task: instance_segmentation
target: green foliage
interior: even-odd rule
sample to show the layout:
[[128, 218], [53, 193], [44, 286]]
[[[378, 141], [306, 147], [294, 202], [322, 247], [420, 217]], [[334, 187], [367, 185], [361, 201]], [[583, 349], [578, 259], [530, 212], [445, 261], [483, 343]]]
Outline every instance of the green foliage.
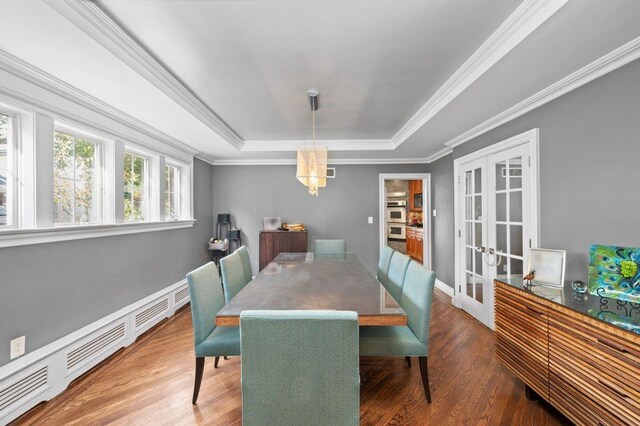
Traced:
[[68, 222], [73, 223], [77, 222], [84, 223], [92, 222], [93, 200], [95, 181], [96, 144], [83, 139], [56, 131], [54, 145], [54, 203], [58, 207], [57, 212], [56, 222], [61, 223]]
[[3, 114], [0, 114], [0, 144], [7, 144], [8, 130], [8, 125], [9, 117]]
[[126, 221], [140, 221], [145, 219], [144, 214], [144, 194], [146, 167], [146, 159], [126, 152], [124, 159], [124, 186], [125, 190], [124, 197], [124, 216]]

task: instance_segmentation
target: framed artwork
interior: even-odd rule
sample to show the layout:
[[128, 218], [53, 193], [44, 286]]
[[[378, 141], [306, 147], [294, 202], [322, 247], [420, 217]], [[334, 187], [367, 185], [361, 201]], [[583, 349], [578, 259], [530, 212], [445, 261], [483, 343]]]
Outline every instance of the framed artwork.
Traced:
[[566, 252], [565, 250], [540, 249], [531, 248], [529, 256], [529, 262], [528, 273], [535, 272], [534, 283], [562, 287], [564, 283]]
[[282, 224], [281, 217], [263, 217], [263, 230], [268, 231], [274, 231], [281, 227]]
[[590, 255], [589, 272], [589, 293], [604, 297], [612, 298], [640, 304], [640, 248], [623, 247], [602, 245], [592, 245], [589, 251]]

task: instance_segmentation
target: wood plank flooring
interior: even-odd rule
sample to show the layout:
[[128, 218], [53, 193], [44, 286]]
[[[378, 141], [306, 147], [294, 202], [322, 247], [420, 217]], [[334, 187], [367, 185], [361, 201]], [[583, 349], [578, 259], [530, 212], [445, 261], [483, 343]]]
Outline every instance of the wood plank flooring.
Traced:
[[[428, 405], [424, 399], [417, 359], [409, 369], [402, 358], [361, 358], [361, 425], [556, 425], [571, 424], [549, 406], [525, 399], [523, 383], [496, 361], [493, 333], [462, 311], [454, 308], [447, 296], [437, 290], [433, 304], [431, 323], [429, 369], [433, 403]], [[23, 425], [241, 425], [240, 358], [221, 359], [219, 369], [213, 369], [213, 359], [207, 359], [198, 405], [191, 404], [195, 366], [190, 309], [185, 308], [140, 338], [133, 345], [116, 353], [92, 371], [77, 380], [62, 394], [50, 401], [39, 405], [13, 423]]]

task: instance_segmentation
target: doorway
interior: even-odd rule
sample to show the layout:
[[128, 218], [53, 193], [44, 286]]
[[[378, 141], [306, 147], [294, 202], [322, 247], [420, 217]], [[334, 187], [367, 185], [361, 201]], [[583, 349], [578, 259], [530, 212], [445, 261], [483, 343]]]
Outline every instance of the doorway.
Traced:
[[426, 173], [403, 173], [399, 174], [379, 174], [380, 252], [386, 245], [408, 256], [431, 270], [431, 245], [430, 194], [430, 175]]
[[494, 279], [500, 277], [522, 277], [528, 264], [528, 248], [537, 247], [538, 232], [538, 129], [534, 129], [458, 159], [454, 160], [456, 233], [455, 256], [456, 285], [455, 304], [466, 311], [488, 327], [494, 330]]

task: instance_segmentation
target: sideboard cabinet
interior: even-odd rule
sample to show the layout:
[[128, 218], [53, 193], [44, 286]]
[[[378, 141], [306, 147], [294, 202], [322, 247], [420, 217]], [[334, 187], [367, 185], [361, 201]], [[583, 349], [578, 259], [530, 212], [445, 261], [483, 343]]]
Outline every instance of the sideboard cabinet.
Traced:
[[280, 253], [295, 253], [308, 251], [308, 239], [306, 231], [296, 232], [298, 231], [261, 231], [259, 239], [259, 269], [261, 271], [265, 267]]
[[640, 305], [591, 295], [576, 295], [569, 289], [557, 290], [557, 294], [550, 296], [553, 292], [545, 291], [540, 295], [535, 294], [536, 288], [523, 286], [521, 280], [495, 281], [496, 348], [498, 359], [521, 379], [527, 386], [528, 393], [532, 390], [578, 425], [640, 425], [640, 333]]

